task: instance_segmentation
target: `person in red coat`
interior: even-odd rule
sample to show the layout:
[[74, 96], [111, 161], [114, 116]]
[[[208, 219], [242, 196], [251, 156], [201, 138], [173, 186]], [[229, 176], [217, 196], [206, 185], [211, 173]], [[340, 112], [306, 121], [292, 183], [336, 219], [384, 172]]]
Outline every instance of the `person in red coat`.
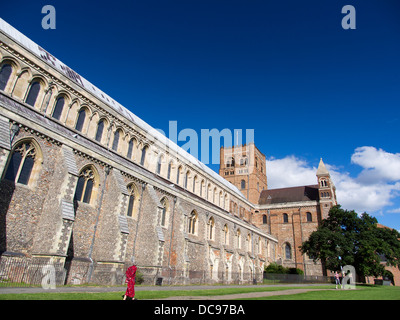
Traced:
[[127, 283], [127, 289], [125, 295], [123, 296], [123, 300], [134, 300], [135, 294], [135, 289], [134, 289], [137, 267], [133, 262], [133, 265], [128, 268], [126, 272], [126, 278], [125, 282]]

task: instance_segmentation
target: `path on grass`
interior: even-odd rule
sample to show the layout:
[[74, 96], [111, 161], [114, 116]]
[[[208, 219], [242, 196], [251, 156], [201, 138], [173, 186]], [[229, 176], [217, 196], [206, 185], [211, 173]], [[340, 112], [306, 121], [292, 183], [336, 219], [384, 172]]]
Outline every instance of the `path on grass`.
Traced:
[[175, 296], [157, 300], [226, 300], [245, 299], [249, 298], [250, 299], [255, 298], [275, 296], [286, 295], [290, 295], [309, 292], [310, 291], [332, 290], [334, 289], [289, 289], [285, 290], [273, 291], [258, 292], [254, 292], [235, 294], [224, 295], [208, 296]]

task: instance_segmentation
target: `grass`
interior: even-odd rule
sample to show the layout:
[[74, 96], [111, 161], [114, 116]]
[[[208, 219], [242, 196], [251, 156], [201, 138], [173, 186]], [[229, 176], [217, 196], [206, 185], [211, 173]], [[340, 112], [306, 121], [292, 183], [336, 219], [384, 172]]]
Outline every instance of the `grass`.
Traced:
[[[312, 291], [305, 293], [290, 295], [285, 295], [252, 299], [250, 300], [400, 300], [400, 287], [372, 286], [357, 286], [357, 290], [334, 290]], [[144, 291], [137, 291], [136, 296], [139, 300], [144, 299], [160, 299], [175, 296], [204, 296], [225, 295], [242, 293], [257, 292], [279, 291], [304, 288], [309, 289], [335, 289], [331, 284], [326, 286], [308, 287], [263, 287], [241, 288], [230, 288], [210, 289], [202, 290], [200, 287], [198, 290]], [[89, 293], [88, 292], [78, 293], [57, 293], [47, 292], [31, 294], [0, 294], [0, 300], [121, 300], [121, 297], [124, 292], [119, 292]]]
[[335, 290], [313, 291], [291, 295], [286, 295], [267, 297], [256, 298], [250, 300], [339, 300], [343, 301], [354, 300], [400, 300], [400, 287], [377, 286], [371, 285], [358, 285], [356, 290]]

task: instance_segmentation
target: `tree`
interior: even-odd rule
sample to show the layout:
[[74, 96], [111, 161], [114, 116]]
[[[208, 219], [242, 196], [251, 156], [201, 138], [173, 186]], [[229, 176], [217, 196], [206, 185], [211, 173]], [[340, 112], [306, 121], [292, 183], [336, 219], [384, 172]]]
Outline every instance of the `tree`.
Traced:
[[340, 271], [342, 266], [351, 265], [355, 268], [357, 274], [362, 277], [369, 276], [380, 276], [385, 274], [384, 266], [380, 261], [385, 261], [388, 266], [400, 266], [400, 234], [395, 230], [387, 228], [378, 228], [377, 223], [377, 219], [364, 213], [360, 216], [354, 211], [343, 210], [339, 205], [331, 208], [327, 219], [322, 220], [321, 224], [300, 247], [301, 252], [307, 255], [315, 261], [321, 260], [327, 269], [334, 271]]

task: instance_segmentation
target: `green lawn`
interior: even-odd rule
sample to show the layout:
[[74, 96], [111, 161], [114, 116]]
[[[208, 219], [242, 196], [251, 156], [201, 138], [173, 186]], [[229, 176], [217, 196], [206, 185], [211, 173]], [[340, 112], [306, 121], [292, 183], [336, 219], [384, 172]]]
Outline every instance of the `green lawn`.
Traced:
[[[292, 295], [287, 295], [259, 298], [256, 299], [260, 300], [350, 300], [400, 300], [400, 287], [372, 286], [357, 286], [357, 290], [333, 290], [335, 286], [327, 285], [328, 286], [306, 287], [265, 287], [239, 288], [227, 288], [202, 290], [201, 287], [197, 290], [161, 291], [137, 291], [136, 296], [139, 299], [159, 299], [174, 296], [205, 296], [222, 295], [253, 292], [262, 292], [304, 288], [309, 289], [330, 289], [332, 290], [315, 291]], [[55, 293], [47, 292], [32, 294], [0, 294], [0, 300], [121, 300], [121, 297], [124, 292], [91, 293]]]
[[276, 296], [261, 298], [251, 299], [254, 300], [343, 300], [400, 300], [400, 287], [374, 286], [357, 286], [357, 290], [334, 290], [318, 291], [303, 293], [292, 295], [286, 295]]

